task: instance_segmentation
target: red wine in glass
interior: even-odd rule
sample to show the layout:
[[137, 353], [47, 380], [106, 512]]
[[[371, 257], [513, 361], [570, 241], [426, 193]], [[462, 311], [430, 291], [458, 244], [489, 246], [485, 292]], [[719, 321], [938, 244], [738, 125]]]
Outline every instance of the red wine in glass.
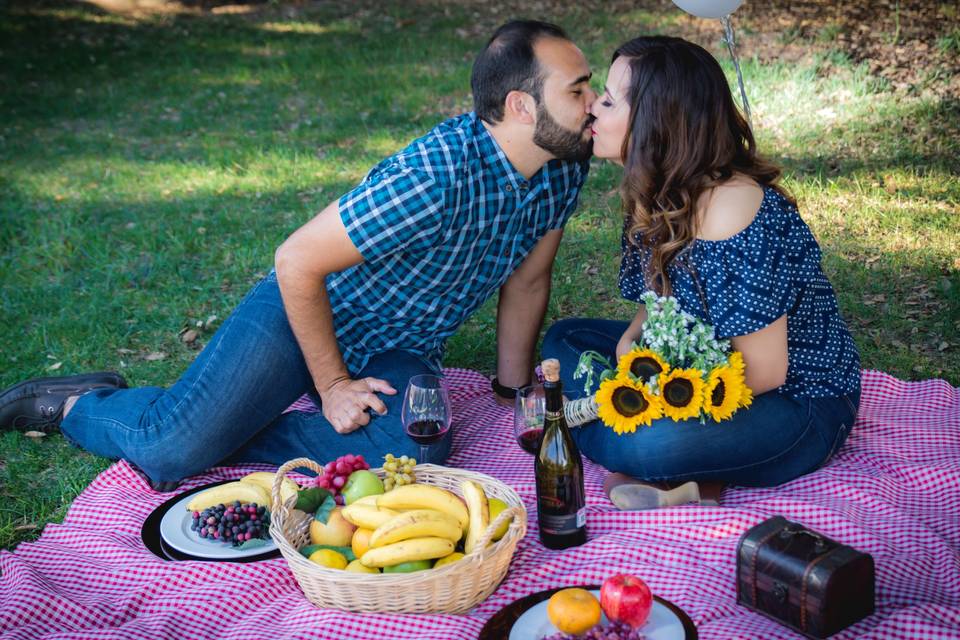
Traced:
[[419, 463], [428, 462], [429, 446], [443, 438], [450, 429], [452, 414], [449, 397], [443, 378], [429, 373], [411, 377], [406, 390], [401, 415], [401, 421], [408, 436], [419, 445]]
[[529, 453], [535, 455], [539, 452], [543, 437], [544, 432], [543, 428], [535, 428], [524, 431], [518, 435], [518, 442], [523, 449]]
[[446, 432], [445, 424], [438, 420], [420, 420], [409, 424], [406, 428], [408, 436], [420, 445], [430, 445], [440, 440]]
[[538, 384], [521, 388], [517, 392], [514, 410], [514, 433], [518, 443], [527, 452], [534, 455], [539, 453], [544, 431], [545, 399], [543, 386]]

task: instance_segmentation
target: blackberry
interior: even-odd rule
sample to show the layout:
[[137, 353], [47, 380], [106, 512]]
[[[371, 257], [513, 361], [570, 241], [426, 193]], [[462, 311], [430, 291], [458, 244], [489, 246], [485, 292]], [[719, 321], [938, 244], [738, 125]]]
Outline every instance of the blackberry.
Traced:
[[228, 505], [220, 504], [192, 514], [190, 527], [202, 539], [230, 542], [234, 546], [238, 546], [247, 540], [256, 538], [267, 539], [268, 535], [270, 516], [269, 512], [264, 506], [253, 503], [247, 504], [235, 501]]

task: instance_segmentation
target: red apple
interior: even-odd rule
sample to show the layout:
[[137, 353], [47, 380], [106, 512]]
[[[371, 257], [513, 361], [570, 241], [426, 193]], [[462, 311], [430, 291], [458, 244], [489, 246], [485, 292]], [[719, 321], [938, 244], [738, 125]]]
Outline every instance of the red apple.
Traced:
[[649, 588], [640, 578], [627, 574], [618, 574], [605, 580], [601, 588], [600, 599], [601, 607], [608, 618], [628, 624], [635, 629], [640, 628], [646, 621], [652, 609], [653, 597]]

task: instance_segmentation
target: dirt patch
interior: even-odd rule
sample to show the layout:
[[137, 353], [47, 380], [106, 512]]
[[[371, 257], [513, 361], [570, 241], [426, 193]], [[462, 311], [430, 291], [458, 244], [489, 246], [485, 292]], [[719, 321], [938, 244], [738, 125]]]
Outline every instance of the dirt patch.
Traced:
[[[766, 61], [797, 62], [838, 50], [855, 63], [865, 63], [871, 74], [886, 81], [892, 89], [915, 93], [924, 92], [960, 100], [960, 4], [930, 0], [847, 0], [840, 2], [806, 0], [747, 1], [733, 14], [741, 56]], [[572, 27], [564, 17], [574, 18], [584, 12], [601, 12], [612, 15], [643, 11], [654, 18], [653, 28], [701, 42], [718, 42], [723, 33], [718, 20], [699, 19], [681, 12], [670, 0], [529, 0], [522, 2], [503, 0], [412, 0], [409, 5], [457, 7], [475, 12], [472, 26], [461, 29], [463, 37], [482, 37], [505, 20], [518, 16], [550, 16], [554, 20]], [[346, 5], [340, 0], [292, 0], [277, 2], [257, 0], [83, 0], [103, 10], [135, 17], [162, 14], [184, 14], [203, 15], [244, 14], [255, 20], [267, 15], [293, 19], [319, 8], [334, 9], [351, 14], [383, 11], [375, 0], [354, 0]], [[821, 72], [828, 73], [831, 62], [828, 56], [820, 66]], [[663, 15], [662, 23], [657, 24], [657, 15]]]
[[[847, 0], [843, 2], [807, 0], [746, 1], [735, 13], [733, 22], [741, 55], [746, 58], [755, 56], [762, 61], [796, 62], [838, 50], [855, 63], [865, 63], [872, 74], [889, 82], [893, 89], [914, 92], [924, 91], [960, 99], [960, 4], [930, 0]], [[492, 0], [447, 0], [446, 4], [476, 9], [478, 19], [473, 29], [477, 33], [486, 33], [497, 24], [521, 12], [527, 16], [547, 15], [564, 24], [563, 17], [576, 12], [603, 12], [610, 15], [644, 11], [653, 16], [663, 15], [663, 22], [651, 25], [664, 32], [701, 42], [718, 42], [723, 33], [719, 21], [697, 18], [682, 12], [669, 0], [536, 0], [522, 3]], [[826, 74], [831, 64], [828, 60], [819, 67]], [[436, 4], [430, 0], [420, 0], [418, 4]]]

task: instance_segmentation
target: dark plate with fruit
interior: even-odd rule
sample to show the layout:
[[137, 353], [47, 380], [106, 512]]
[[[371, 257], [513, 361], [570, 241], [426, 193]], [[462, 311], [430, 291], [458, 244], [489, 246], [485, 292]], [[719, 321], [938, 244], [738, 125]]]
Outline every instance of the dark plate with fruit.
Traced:
[[[561, 637], [547, 618], [546, 610], [547, 600], [563, 588], [554, 588], [529, 595], [511, 603], [492, 616], [482, 629], [478, 640], [541, 640], [548, 637]], [[696, 628], [689, 616], [677, 606], [654, 594], [651, 612], [647, 621], [634, 636], [648, 640], [696, 640], [698, 636]], [[599, 585], [580, 587], [592, 592], [599, 597]], [[605, 629], [614, 630], [604, 614], [602, 621]], [[607, 637], [602, 634], [596, 637]]]
[[281, 554], [271, 539], [265, 540], [261, 546], [250, 545], [243, 549], [235, 547], [231, 543], [218, 540], [201, 539], [197, 531], [191, 528], [192, 514], [186, 510], [185, 506], [190, 497], [197, 493], [231, 481], [222, 481], [200, 486], [175, 496], [158, 506], [145, 520], [141, 530], [141, 537], [148, 550], [161, 559], [173, 561], [210, 561], [253, 562], [277, 557]]

